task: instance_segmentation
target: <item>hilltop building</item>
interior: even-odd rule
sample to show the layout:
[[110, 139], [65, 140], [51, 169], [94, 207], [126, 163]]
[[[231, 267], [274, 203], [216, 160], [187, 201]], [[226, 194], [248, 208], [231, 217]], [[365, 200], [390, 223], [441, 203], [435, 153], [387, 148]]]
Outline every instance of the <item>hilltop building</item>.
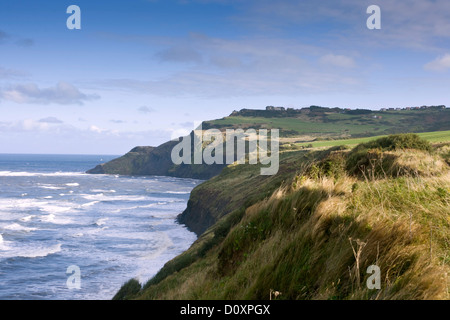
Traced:
[[271, 106], [267, 106], [266, 109], [268, 111], [285, 111], [285, 108], [283, 107], [277, 107]]

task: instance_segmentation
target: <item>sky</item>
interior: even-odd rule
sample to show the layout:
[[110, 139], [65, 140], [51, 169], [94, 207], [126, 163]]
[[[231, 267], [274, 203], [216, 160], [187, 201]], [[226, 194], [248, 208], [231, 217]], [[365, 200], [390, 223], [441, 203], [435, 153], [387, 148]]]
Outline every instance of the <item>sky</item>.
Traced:
[[[0, 0], [0, 153], [106, 154], [121, 155], [138, 145], [157, 145], [187, 133], [200, 121], [221, 118], [241, 108], [262, 109], [269, 105], [299, 108], [315, 105], [330, 107], [378, 109], [385, 107], [399, 107], [450, 104], [450, 2], [446, 0], [397, 1], [387, 0], [321, 0], [135, 0], [119, 1], [79, 0]], [[81, 11], [81, 29], [68, 29], [67, 22], [73, 13], [66, 13], [69, 5], [77, 5]], [[369, 29], [366, 24], [371, 15], [366, 8], [374, 4], [380, 8], [381, 29]]]

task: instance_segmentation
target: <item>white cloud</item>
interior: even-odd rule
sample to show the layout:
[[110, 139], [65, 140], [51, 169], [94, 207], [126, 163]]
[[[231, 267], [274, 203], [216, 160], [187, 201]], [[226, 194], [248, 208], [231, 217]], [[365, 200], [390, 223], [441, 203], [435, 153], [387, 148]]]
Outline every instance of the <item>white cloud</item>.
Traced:
[[428, 50], [445, 46], [450, 35], [450, 2], [446, 0], [405, 0], [401, 1], [379, 0], [374, 4], [380, 6], [382, 14], [382, 29], [375, 32], [369, 31], [366, 26], [366, 19], [370, 16], [365, 12], [368, 6], [375, 3], [369, 1], [353, 0], [322, 0], [319, 5], [317, 1], [307, 0], [301, 1], [283, 0], [260, 0], [256, 1], [245, 1], [246, 5], [239, 8], [233, 18], [235, 22], [247, 25], [251, 28], [268, 33], [273, 32], [279, 32], [285, 28], [297, 27], [300, 32], [304, 27], [307, 35], [315, 25], [324, 25], [332, 23], [334, 28], [326, 30], [322, 29], [318, 30], [322, 39], [331, 39], [332, 48], [347, 46], [356, 47], [355, 43], [361, 47], [392, 47], [417, 48]]
[[22, 131], [43, 132], [48, 131], [50, 127], [48, 123], [36, 121], [31, 119], [25, 119], [20, 121], [19, 121], [12, 126], [11, 127], [13, 131], [24, 132]]
[[181, 128], [175, 129], [175, 128], [171, 130], [170, 140], [176, 140], [181, 137], [183, 137], [189, 135], [192, 130], [185, 129]]
[[130, 132], [104, 129], [96, 125], [89, 126], [82, 129], [69, 124], [52, 124], [28, 118], [23, 120], [12, 122], [0, 121], [0, 144], [2, 148], [2, 152], [9, 153], [42, 153], [93, 154], [123, 154], [136, 145], [152, 145], [156, 146], [170, 139], [172, 130], [155, 130]]
[[216, 56], [212, 56], [210, 60], [211, 64], [220, 68], [227, 69], [235, 68], [235, 69], [243, 67], [242, 61], [237, 57]]
[[83, 93], [77, 88], [71, 84], [66, 82], [58, 82], [55, 87], [44, 88], [40, 88], [34, 83], [16, 85], [6, 89], [0, 90], [0, 98], [18, 103], [49, 104], [53, 103], [65, 105], [68, 104], [77, 104], [81, 105], [86, 101], [100, 98], [95, 94], [87, 94]]
[[89, 127], [89, 131], [97, 133], [103, 133], [107, 131], [105, 130], [100, 128], [94, 125], [92, 125]]
[[[190, 45], [200, 51], [208, 63], [204, 63], [193, 68], [187, 67], [180, 67], [154, 80], [118, 79], [108, 79], [94, 84], [103, 89], [116, 89], [160, 96], [214, 98], [271, 95], [296, 95], [346, 91], [348, 92], [361, 91], [364, 83], [364, 72], [349, 68], [356, 65], [353, 59], [344, 51], [344, 55], [327, 55], [329, 50], [316, 46], [303, 44], [301, 41], [271, 37], [232, 39], [215, 38], [200, 34], [189, 34]], [[324, 62], [342, 68], [324, 68], [318, 61], [322, 56]], [[175, 43], [179, 39], [166, 39]], [[144, 106], [138, 110], [145, 113]]]
[[176, 62], [187, 63], [191, 62], [196, 63], [202, 63], [202, 56], [199, 52], [192, 48], [188, 46], [175, 46], [170, 48], [169, 48], [159, 52], [155, 55], [162, 61], [167, 62]]
[[0, 79], [5, 79], [16, 78], [26, 76], [26, 73], [17, 70], [0, 67]]
[[19, 46], [26, 47], [30, 47], [34, 45], [34, 40], [29, 38], [22, 38], [24, 39], [20, 39], [16, 41], [16, 44]]
[[156, 111], [152, 108], [146, 106], [142, 106], [137, 109], [137, 110], [142, 113], [149, 113], [154, 112]]
[[112, 119], [108, 121], [115, 124], [124, 124], [127, 122], [123, 120]]
[[355, 61], [350, 57], [344, 55], [340, 55], [329, 54], [322, 56], [319, 61], [323, 64], [328, 65], [345, 68], [352, 68], [356, 66]]
[[4, 40], [9, 38], [11, 36], [5, 32], [1, 30], [0, 31], [0, 42]]
[[428, 71], [443, 72], [444, 72], [450, 69], [450, 53], [449, 55], [448, 53], [444, 55], [439, 57], [432, 61], [426, 64], [425, 63], [424, 69]]
[[43, 123], [56, 124], [60, 124], [64, 122], [59, 119], [55, 117], [45, 117], [47, 118], [43, 118], [38, 121], [38, 122]]
[[16, 45], [24, 47], [30, 47], [34, 45], [34, 40], [30, 38], [24, 38], [16, 36], [0, 30], [0, 44], [7, 41], [8, 40], [13, 40]]

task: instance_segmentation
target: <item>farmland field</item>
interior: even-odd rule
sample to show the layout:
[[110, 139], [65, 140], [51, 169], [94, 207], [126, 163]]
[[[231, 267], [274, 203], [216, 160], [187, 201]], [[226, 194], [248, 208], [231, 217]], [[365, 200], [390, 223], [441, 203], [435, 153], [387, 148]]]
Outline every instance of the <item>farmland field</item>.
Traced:
[[[297, 146], [306, 146], [311, 144], [314, 148], [321, 147], [330, 147], [334, 146], [343, 145], [351, 146], [367, 142], [387, 135], [381, 135], [379, 136], [368, 137], [362, 138], [346, 139], [334, 140], [322, 141], [299, 143], [294, 144]], [[436, 132], [431, 132], [417, 133], [420, 137], [425, 139], [432, 143], [445, 142], [450, 141], [450, 131], [438, 131]]]
[[[367, 114], [355, 114], [331, 112], [300, 114], [295, 116], [284, 114], [271, 113], [266, 115], [263, 110], [259, 110], [254, 116], [242, 115], [232, 115], [220, 119], [204, 122], [204, 128], [233, 129], [240, 128], [245, 129], [249, 128], [258, 129], [280, 129], [280, 136], [285, 138], [306, 136], [312, 136], [317, 140], [330, 140], [354, 138], [360, 138], [401, 133], [433, 132], [450, 130], [450, 109], [426, 109], [424, 110], [407, 110], [383, 112], [379, 111], [371, 111]], [[429, 139], [439, 139], [439, 136], [431, 135]], [[306, 139], [298, 139], [298, 142], [306, 142]]]

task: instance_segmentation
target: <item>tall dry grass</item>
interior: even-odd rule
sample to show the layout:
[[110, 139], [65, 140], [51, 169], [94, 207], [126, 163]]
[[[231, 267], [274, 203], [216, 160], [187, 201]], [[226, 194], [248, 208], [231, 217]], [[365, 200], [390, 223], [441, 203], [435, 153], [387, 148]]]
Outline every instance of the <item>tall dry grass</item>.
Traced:
[[[339, 154], [302, 167], [292, 181], [287, 182], [265, 199], [247, 208], [243, 217], [226, 235], [222, 241], [214, 247], [201, 259], [171, 275], [159, 283], [148, 288], [142, 298], [173, 299], [268, 299], [273, 290], [283, 293], [276, 299], [405, 299], [409, 300], [440, 299], [449, 299], [450, 237], [450, 173], [448, 165], [436, 154], [406, 150], [389, 150], [377, 155], [375, 167], [383, 169], [374, 174], [369, 169], [360, 174], [348, 169]], [[380, 269], [381, 289], [368, 289], [366, 282], [371, 274], [367, 273], [367, 267], [377, 265]]]

